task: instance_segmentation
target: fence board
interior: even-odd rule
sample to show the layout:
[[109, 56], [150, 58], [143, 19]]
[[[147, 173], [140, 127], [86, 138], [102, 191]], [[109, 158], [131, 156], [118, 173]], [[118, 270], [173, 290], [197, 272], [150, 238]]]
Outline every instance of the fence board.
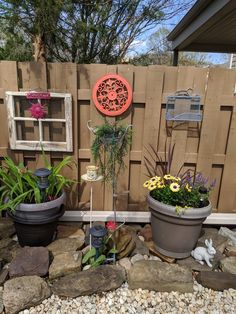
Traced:
[[[215, 209], [221, 212], [236, 212], [236, 180], [232, 174], [236, 171], [235, 147], [236, 139], [235, 131], [236, 125], [236, 102], [234, 92], [236, 80], [236, 71], [224, 69], [203, 69], [192, 67], [167, 67], [163, 66], [137, 67], [129, 65], [76, 65], [71, 63], [51, 64], [28, 62], [21, 62], [1, 61], [0, 66], [0, 98], [4, 96], [6, 90], [48, 90], [56, 92], [70, 92], [73, 97], [73, 125], [74, 151], [71, 155], [78, 163], [78, 169], [67, 170], [65, 174], [74, 179], [78, 179], [86, 170], [86, 166], [92, 162], [91, 158], [90, 147], [93, 137], [87, 128], [87, 121], [92, 119], [92, 125], [102, 125], [104, 116], [98, 112], [92, 101], [92, 89], [97, 80], [102, 76], [108, 73], [117, 73], [125, 77], [133, 88], [133, 102], [131, 110], [120, 117], [124, 125], [132, 123], [134, 134], [130, 152], [125, 159], [126, 169], [119, 177], [118, 192], [130, 190], [129, 195], [120, 196], [117, 205], [117, 210], [144, 210], [145, 191], [142, 187], [146, 171], [144, 163], [145, 152], [144, 147], [151, 143], [157, 149], [160, 156], [164, 157], [164, 151], [165, 143], [176, 142], [176, 148], [174, 156], [173, 171], [175, 171], [184, 163], [184, 169], [191, 168], [202, 172], [211, 179], [217, 178], [216, 187], [210, 198]], [[192, 88], [194, 94], [200, 94], [203, 111], [203, 123], [185, 123], [172, 129], [173, 123], [166, 123], [165, 116], [165, 108], [166, 96], [174, 94], [177, 90]], [[1, 126], [0, 145], [0, 156], [11, 154], [17, 161], [24, 161], [31, 169], [45, 164], [39, 154], [32, 151], [9, 151], [9, 146], [6, 109], [3, 99], [0, 99], [0, 121]], [[108, 185], [97, 182], [94, 186], [94, 210], [112, 210], [112, 192]], [[79, 191], [74, 190], [71, 196], [69, 205], [81, 209], [89, 207], [90, 191], [90, 184], [80, 182]], [[57, 163], [67, 154], [51, 152], [47, 153], [52, 163]], [[33, 139], [32, 124], [22, 130], [22, 136], [28, 136]], [[61, 115], [59, 107], [52, 108], [53, 115], [57, 116]], [[55, 131], [55, 127], [45, 130], [47, 137]], [[108, 118], [109, 121], [115, 121], [115, 118]], [[27, 102], [24, 110], [28, 110]]]
[[[129, 185], [130, 159], [130, 152], [124, 157], [125, 169], [123, 173], [119, 176], [118, 185], [117, 190], [118, 188], [118, 193], [122, 193], [128, 191], [129, 189]], [[118, 65], [118, 74], [122, 76], [127, 80], [133, 90], [133, 66], [131, 65]], [[128, 207], [128, 200], [129, 196], [127, 193], [119, 196], [117, 202], [117, 210], [123, 210]], [[132, 124], [132, 111], [130, 110], [125, 113], [125, 114], [122, 120], [123, 125], [128, 125]]]
[[[29, 90], [38, 91], [42, 90], [43, 91], [47, 90], [47, 80], [46, 63], [26, 62], [22, 62], [18, 64], [19, 70], [21, 73], [21, 90], [25, 90], [27, 91]], [[31, 136], [36, 133], [36, 137], [39, 138], [39, 131], [38, 127], [30, 128], [32, 127], [32, 123], [25, 122], [25, 124], [22, 128], [22, 132], [26, 132], [26, 128], [30, 129]], [[44, 159], [41, 153], [36, 153], [35, 156], [36, 160], [36, 164], [35, 166], [36, 168], [40, 168], [45, 166]], [[45, 153], [45, 154], [48, 159], [50, 155], [47, 153]], [[28, 108], [24, 109], [28, 111]]]
[[[17, 69], [17, 64], [16, 62], [8, 61], [1, 61], [0, 64], [0, 76], [1, 88], [2, 88], [4, 92], [8, 90], [18, 90]], [[0, 147], [3, 148], [9, 149], [9, 138], [7, 119], [7, 112], [6, 103], [4, 102], [0, 103], [0, 120], [1, 130], [0, 143]], [[23, 161], [23, 154], [19, 151], [14, 154], [15, 159], [18, 163]], [[8, 151], [8, 155], [13, 155], [11, 151], [9, 150]]]
[[[103, 116], [99, 113], [98, 112], [93, 102], [92, 97], [92, 90], [97, 80], [107, 73], [107, 66], [105, 65], [99, 64], [95, 64], [93, 65], [92, 66], [92, 70], [90, 74], [90, 88], [91, 92], [90, 107], [90, 117], [93, 126], [100, 125], [104, 123], [104, 121]], [[102, 210], [104, 205], [104, 184], [99, 182], [98, 182], [94, 184], [94, 192], [93, 203], [95, 204], [97, 210]], [[92, 144], [93, 136], [94, 135], [90, 134], [91, 137], [90, 144]], [[85, 124], [88, 121], [84, 121]], [[92, 163], [92, 159], [90, 162]]]
[[[52, 63], [48, 65], [48, 73], [50, 90], [53, 91], [67, 92], [72, 94], [72, 115], [73, 119], [72, 123], [73, 127], [73, 154], [62, 154], [63, 157], [70, 155], [77, 164], [78, 160], [78, 108], [77, 101], [78, 103], [77, 88], [77, 68], [76, 64], [70, 63]], [[78, 181], [78, 170], [76, 166], [72, 163], [71, 168], [67, 167], [63, 169], [63, 175], [67, 176], [73, 179], [73, 180]], [[78, 189], [76, 184], [70, 192], [70, 202], [68, 205], [71, 209], [75, 208], [78, 202]], [[53, 129], [54, 124], [52, 124]]]
[[[108, 211], [112, 209], [113, 209], [113, 195], [112, 187], [110, 183], [105, 183], [104, 188], [104, 203], [103, 208]], [[106, 74], [117, 74], [117, 66], [115, 65], [108, 65], [106, 70]], [[110, 123], [115, 123], [116, 119], [115, 117], [106, 117], [106, 120]], [[115, 204], [114, 204], [115, 207], [117, 205]]]
[[206, 94], [203, 117], [202, 125], [200, 142], [199, 147], [197, 165], [197, 171], [204, 173], [205, 177], [210, 177], [213, 160], [213, 156], [216, 142], [216, 132], [215, 128], [218, 124], [220, 107], [219, 96], [221, 95], [224, 78], [223, 74], [222, 69], [210, 69]]
[[[221, 187], [221, 196], [219, 204], [219, 211], [222, 212], [227, 212], [232, 211], [236, 212], [235, 206], [235, 204], [236, 178], [235, 174], [236, 172], [236, 107], [234, 107], [230, 128], [229, 136], [226, 155], [224, 170]], [[223, 197], [223, 195], [228, 195], [228, 197]]]
[[[161, 108], [161, 104], [163, 84], [164, 72], [162, 69], [158, 69], [154, 66], [148, 67], [146, 87], [146, 100], [144, 122], [145, 126], [143, 136], [143, 140], [141, 168], [140, 179], [139, 185], [140, 201], [141, 205], [145, 200], [146, 192], [142, 186], [143, 182], [147, 180], [147, 171], [145, 165], [145, 157], [152, 163], [152, 166], [155, 166], [155, 162], [153, 162], [153, 157], [155, 161], [155, 157], [151, 151], [149, 145], [150, 145], [155, 149], [157, 148], [158, 134], [160, 118]], [[150, 153], [153, 156], [150, 159]]]

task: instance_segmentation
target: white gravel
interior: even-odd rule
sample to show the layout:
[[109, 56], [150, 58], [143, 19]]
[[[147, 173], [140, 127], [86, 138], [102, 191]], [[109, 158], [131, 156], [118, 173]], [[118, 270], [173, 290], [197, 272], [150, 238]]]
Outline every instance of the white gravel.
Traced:
[[165, 292], [157, 292], [139, 289], [135, 290], [129, 290], [127, 283], [123, 284], [120, 288], [114, 291], [100, 294], [100, 295], [85, 296], [72, 299], [61, 299], [53, 294], [49, 299], [44, 300], [41, 304], [28, 310], [21, 311], [19, 314], [34, 314], [38, 313], [57, 314], [103, 314], [110, 313], [114, 314], [119, 313], [131, 313], [135, 314], [139, 313], [150, 314], [165, 314], [174, 313], [179, 314], [183, 313], [190, 314], [190, 313], [209, 314], [236, 313], [236, 290], [231, 289], [220, 292], [205, 288], [195, 282], [194, 285], [194, 293], [187, 293], [181, 294], [177, 292], [173, 292], [169, 293]]

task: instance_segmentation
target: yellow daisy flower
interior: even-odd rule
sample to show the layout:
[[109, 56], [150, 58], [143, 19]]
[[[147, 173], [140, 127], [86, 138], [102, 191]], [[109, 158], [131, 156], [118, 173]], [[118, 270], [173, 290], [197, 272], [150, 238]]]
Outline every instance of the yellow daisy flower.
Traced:
[[161, 181], [157, 183], [157, 188], [164, 188], [165, 186], [164, 182], [162, 181]]
[[190, 186], [188, 185], [190, 184], [186, 184], [186, 186], [185, 186], [187, 191], [190, 192], [192, 191], [192, 187]]
[[157, 178], [156, 177], [152, 177], [149, 181], [151, 183], [156, 183], [157, 182]]
[[175, 178], [173, 180], [177, 181], [181, 181], [181, 178], [179, 177], [173, 177]]
[[151, 191], [155, 189], [156, 188], [156, 184], [154, 183], [150, 183], [150, 185], [148, 187], [149, 190]]
[[148, 181], [150, 180], [146, 181], [145, 181], [143, 185], [143, 187], [147, 188], [148, 187], [149, 187], [150, 182]]
[[157, 181], [161, 181], [163, 179], [159, 176], [155, 176], [155, 177]]
[[175, 183], [171, 183], [170, 186], [170, 190], [173, 192], [178, 192], [180, 189], [180, 185], [174, 182]]
[[172, 180], [173, 176], [172, 176], [169, 174], [168, 174], [164, 176], [164, 179], [168, 180]]

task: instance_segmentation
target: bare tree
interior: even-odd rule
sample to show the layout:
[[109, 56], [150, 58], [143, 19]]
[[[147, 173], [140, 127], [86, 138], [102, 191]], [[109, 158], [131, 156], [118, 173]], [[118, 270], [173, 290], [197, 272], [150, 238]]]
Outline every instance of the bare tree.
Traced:
[[161, 22], [169, 19], [180, 12], [189, 8], [194, 1], [192, 0], [186, 0], [181, 2], [177, 0], [107, 0], [101, 1], [83, 0], [84, 1], [73, 0], [0, 0], [0, 19], [5, 21], [15, 32], [16, 28], [24, 32], [24, 37], [31, 41], [33, 49], [34, 60], [39, 61], [50, 60], [67, 61], [89, 63], [93, 62], [112, 63], [120, 62], [124, 57], [133, 41], [140, 37], [144, 32], [155, 27]]

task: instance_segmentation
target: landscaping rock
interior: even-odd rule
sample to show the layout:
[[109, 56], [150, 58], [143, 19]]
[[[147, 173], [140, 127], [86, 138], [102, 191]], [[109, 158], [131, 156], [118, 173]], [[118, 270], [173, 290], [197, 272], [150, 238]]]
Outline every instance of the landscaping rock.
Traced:
[[0, 242], [0, 249], [10, 246], [9, 245], [14, 241], [10, 238], [3, 238], [5, 239], [1, 239]]
[[0, 291], [0, 314], [3, 313], [4, 308], [3, 301], [3, 291]]
[[220, 262], [220, 266], [223, 271], [226, 272], [236, 275], [236, 256], [230, 256], [232, 257], [227, 257], [221, 260]]
[[0, 286], [4, 284], [4, 283], [8, 278], [9, 274], [9, 270], [7, 269], [3, 269], [0, 273]]
[[220, 261], [221, 260], [224, 258], [223, 254], [221, 254], [218, 250], [213, 260], [211, 263], [212, 263], [212, 267], [209, 267], [204, 260], [204, 265], [202, 265], [198, 262], [192, 257], [191, 256], [187, 258], [179, 260], [177, 260], [177, 264], [181, 266], [185, 266], [190, 268], [191, 270], [198, 271], [210, 271], [219, 267]]
[[141, 241], [137, 235], [134, 238], [135, 243], [135, 247], [132, 253], [132, 255], [138, 254], [145, 255], [149, 255], [147, 256], [151, 255], [149, 253], [149, 249], [145, 243], [146, 242]]
[[74, 232], [74, 233], [69, 236], [69, 238], [74, 238], [79, 239], [84, 242], [85, 240], [85, 234], [83, 230], [82, 229], [78, 229], [78, 230]]
[[127, 234], [129, 234], [133, 236], [136, 236], [137, 234], [137, 230], [136, 228], [131, 226], [132, 225], [124, 225], [119, 229], [119, 233], [121, 237]]
[[139, 235], [144, 237], [145, 241], [150, 242], [148, 241], [152, 241], [152, 231], [151, 226], [150, 224], [146, 224], [139, 232]]
[[14, 224], [10, 219], [6, 218], [0, 218], [0, 239], [2, 239], [10, 237], [15, 234], [15, 229]]
[[43, 247], [25, 247], [20, 249], [17, 255], [12, 261], [10, 264], [9, 269], [9, 277], [30, 276], [35, 275], [40, 276], [44, 276], [48, 273], [49, 263], [49, 252], [47, 248]]
[[123, 258], [118, 261], [118, 265], [119, 265], [124, 268], [125, 268], [126, 271], [130, 270], [130, 269], [132, 265], [130, 259], [128, 257], [124, 257], [126, 258]]
[[83, 235], [85, 234], [81, 228], [81, 223], [74, 223], [72, 224], [59, 224], [57, 228], [57, 239], [66, 238], [71, 236], [79, 230], [81, 233], [81, 230]]
[[80, 250], [84, 244], [84, 240], [82, 240], [79, 238], [62, 238], [64, 239], [59, 239], [53, 242], [47, 247], [49, 251], [51, 251], [54, 256], [60, 253], [75, 251]]
[[229, 257], [230, 256], [236, 256], [236, 246], [227, 246], [224, 253], [225, 253], [225, 255]]
[[1, 249], [0, 250], [0, 254], [1, 258], [3, 261], [3, 263], [8, 263], [12, 261], [12, 260], [16, 255], [19, 249], [21, 248], [17, 242], [11, 241], [9, 245], [8, 246]]
[[220, 252], [223, 253], [228, 243], [228, 238], [220, 234], [217, 228], [203, 228], [203, 234], [199, 239], [197, 245], [198, 246], [204, 246], [205, 248], [205, 240], [208, 239], [212, 239], [213, 245], [214, 248]]
[[162, 260], [158, 257], [153, 255], [150, 255], [149, 260], [153, 260], [160, 261]]
[[147, 261], [143, 260], [137, 262], [133, 265], [128, 273], [128, 284], [131, 289], [138, 289], [138, 288], [164, 292], [178, 291], [183, 293], [188, 292], [193, 292], [193, 280], [191, 271], [188, 268], [174, 264], [170, 264], [157, 261]]
[[202, 265], [195, 260], [191, 257], [189, 257], [184, 259], [178, 260], [176, 262], [178, 265], [187, 267], [192, 270], [197, 271], [212, 271], [212, 267], [209, 267], [204, 261], [204, 265]]
[[236, 232], [231, 230], [230, 229], [225, 227], [221, 227], [219, 231], [219, 234], [225, 237], [229, 240], [228, 243], [229, 245], [236, 246]]
[[144, 237], [140, 235], [138, 237], [143, 243], [145, 241]]
[[121, 267], [113, 265], [103, 265], [93, 269], [89, 269], [89, 270], [73, 274], [71, 274], [61, 278], [53, 284], [52, 289], [54, 294], [61, 296], [68, 297], [75, 297], [85, 295], [90, 295], [95, 293], [99, 293], [116, 289], [121, 286], [125, 279], [125, 270]]
[[87, 270], [91, 268], [91, 265], [86, 265], [83, 267], [83, 271]]
[[73, 251], [75, 252], [68, 252], [57, 254], [54, 258], [52, 264], [50, 265], [49, 272], [49, 279], [54, 279], [72, 273], [76, 271], [80, 271], [81, 270], [82, 256], [82, 252], [78, 251]]
[[162, 260], [162, 261], [170, 263], [174, 263], [175, 261], [175, 259], [171, 257], [166, 256], [157, 251], [155, 243], [152, 241], [148, 242], [146, 242], [147, 247], [148, 245], [149, 250], [152, 255], [156, 256]]
[[5, 308], [6, 314], [12, 314], [19, 313], [19, 311], [41, 303], [44, 299], [48, 298], [51, 294], [50, 289], [45, 281], [41, 278], [37, 276], [25, 276], [11, 279], [5, 282], [4, 286], [3, 297], [3, 301]]
[[229, 288], [236, 289], [236, 275], [228, 274], [230, 273], [220, 272], [206, 272], [204, 271], [197, 274], [196, 279], [201, 285], [207, 288], [219, 291], [222, 291]]
[[144, 256], [140, 254], [135, 254], [137, 255], [132, 256], [130, 261], [131, 261], [132, 264], [134, 264], [139, 261], [142, 260], [144, 260]]
[[116, 248], [118, 252], [117, 255], [117, 259], [120, 259], [128, 256], [131, 254], [135, 247], [135, 241], [132, 235], [128, 233], [121, 236], [120, 234], [119, 239], [116, 245]]

